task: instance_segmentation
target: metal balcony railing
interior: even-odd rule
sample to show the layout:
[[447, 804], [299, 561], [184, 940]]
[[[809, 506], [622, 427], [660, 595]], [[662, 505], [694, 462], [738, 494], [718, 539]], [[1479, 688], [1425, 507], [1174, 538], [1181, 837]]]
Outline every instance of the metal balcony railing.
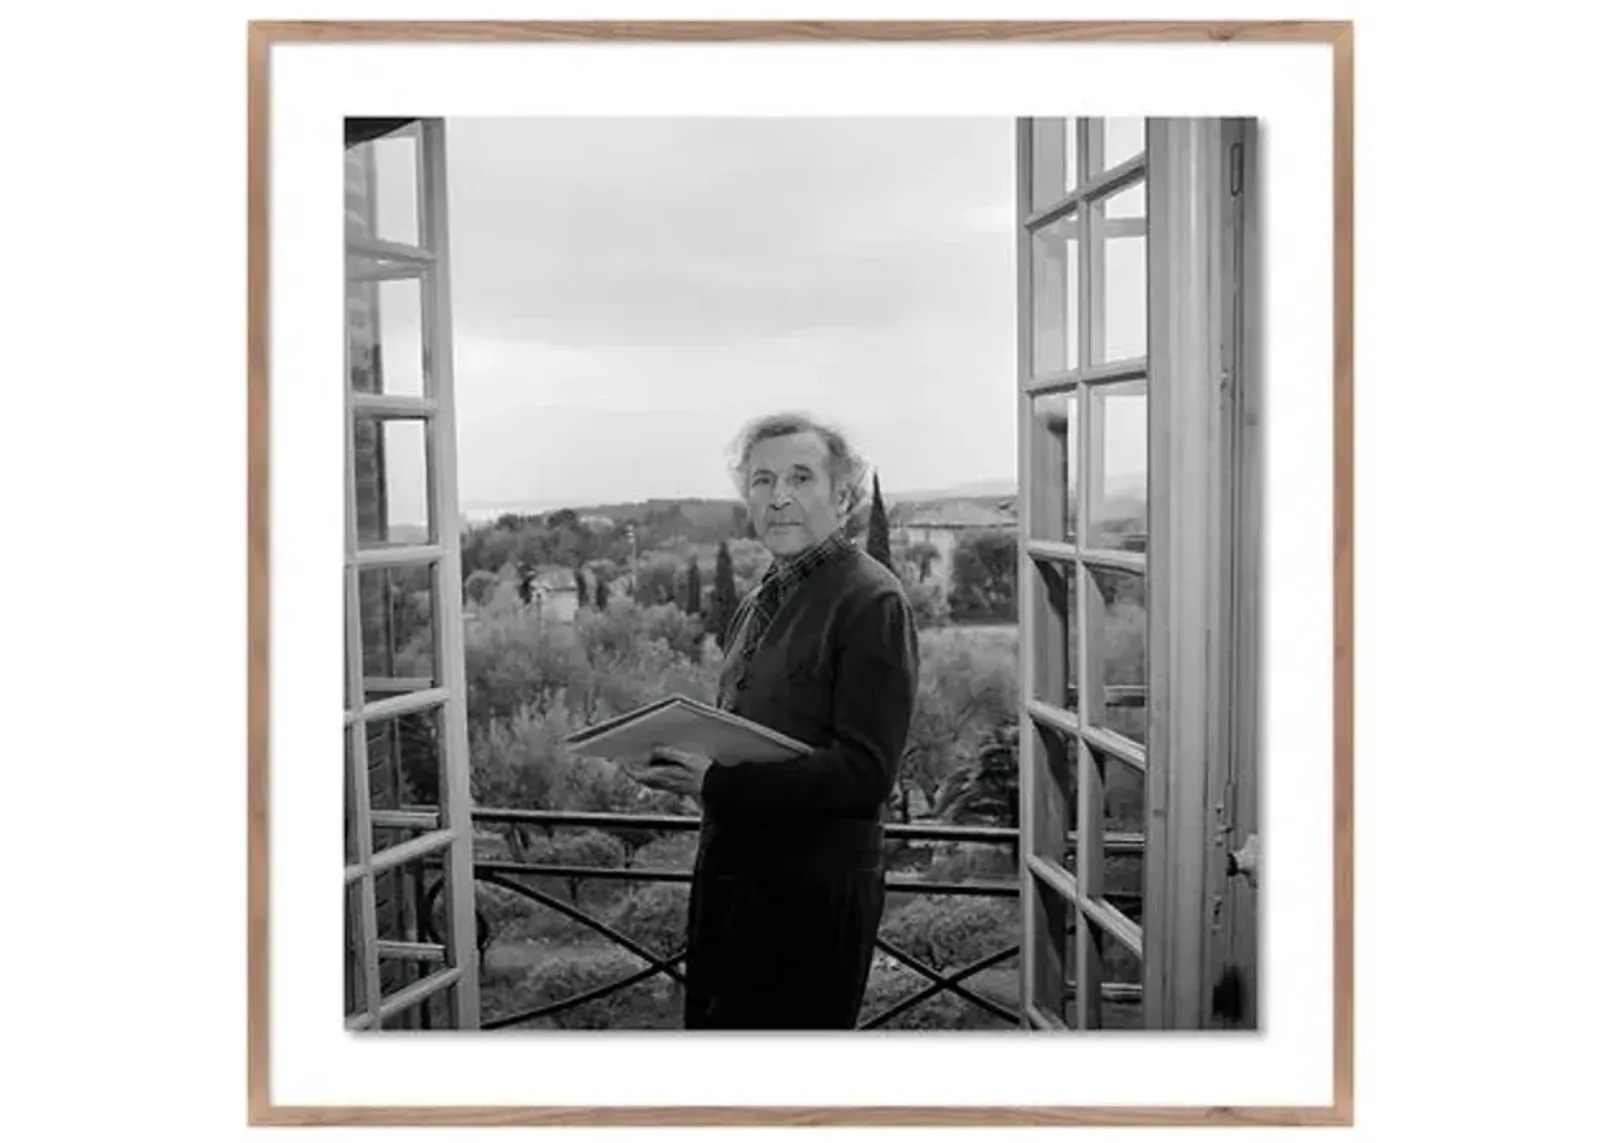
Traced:
[[[635, 867], [623, 868], [480, 859], [474, 862], [475, 879], [555, 911], [588, 928], [645, 962], [644, 967], [586, 991], [482, 1023], [484, 1030], [507, 1028], [551, 1017], [663, 974], [682, 985], [686, 948], [681, 944], [669, 955], [660, 956], [581, 907], [528, 882], [540, 878], [688, 884], [693, 877], [689, 869]], [[858, 1025], [862, 1029], [878, 1028], [916, 1006], [947, 992], [1012, 1024], [1027, 1027], [1022, 1013], [962, 985], [979, 973], [1019, 956], [1020, 946], [1014, 944], [950, 971], [941, 971], [880, 936], [876, 940], [876, 948], [929, 982]], [[699, 818], [685, 816], [597, 813], [480, 807], [473, 812], [474, 826], [586, 827], [679, 833], [698, 831]], [[886, 883], [889, 894], [1018, 899], [1020, 890], [1018, 877], [941, 881], [890, 873]], [[885, 834], [890, 840], [964, 842], [1006, 846], [1015, 854], [1019, 836], [1016, 828], [917, 823], [885, 823]], [[1110, 834], [1105, 839], [1108, 852], [1140, 852], [1144, 845], [1139, 835]], [[421, 913], [428, 930], [423, 939], [437, 942], [432, 926], [434, 896], [443, 882], [436, 882]], [[1137, 998], [1138, 986], [1106, 984], [1103, 992], [1109, 1000]], [[492, 936], [480, 911], [478, 930], [481, 959]]]

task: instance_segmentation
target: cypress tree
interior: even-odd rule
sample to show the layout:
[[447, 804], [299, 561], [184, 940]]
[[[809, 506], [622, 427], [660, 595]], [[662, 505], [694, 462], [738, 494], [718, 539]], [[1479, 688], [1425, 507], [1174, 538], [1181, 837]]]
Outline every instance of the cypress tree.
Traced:
[[729, 633], [728, 628], [738, 604], [737, 592], [730, 553], [725, 539], [718, 546], [712, 597], [706, 628], [715, 638], [720, 648], [725, 648]]
[[700, 614], [702, 610], [702, 591], [700, 574], [697, 556], [693, 558], [687, 574], [687, 604], [686, 613], [690, 615]]
[[891, 551], [887, 515], [882, 501], [878, 478], [875, 472], [873, 480], [873, 491], [866, 544], [866, 552], [876, 559], [891, 572], [895, 571]]

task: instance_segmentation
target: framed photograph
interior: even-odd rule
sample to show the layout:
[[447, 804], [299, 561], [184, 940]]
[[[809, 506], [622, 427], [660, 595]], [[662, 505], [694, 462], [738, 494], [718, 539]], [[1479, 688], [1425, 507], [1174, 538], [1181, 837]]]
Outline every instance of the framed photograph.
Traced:
[[249, 62], [250, 866], [249, 1117], [252, 1124], [773, 1125], [1349, 1124], [1353, 1121], [1351, 631], [1353, 29], [1349, 23], [252, 23]]

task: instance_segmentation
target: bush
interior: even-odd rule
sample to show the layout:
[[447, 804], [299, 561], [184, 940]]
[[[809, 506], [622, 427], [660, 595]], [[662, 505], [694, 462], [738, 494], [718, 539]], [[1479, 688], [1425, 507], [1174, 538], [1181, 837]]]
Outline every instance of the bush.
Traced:
[[907, 597], [912, 607], [914, 618], [919, 628], [924, 629], [947, 625], [951, 617], [951, 609], [947, 598], [941, 587], [934, 583], [912, 582], [905, 587]]
[[961, 767], [975, 761], [980, 744], [1000, 725], [1016, 718], [1017, 670], [1015, 647], [1011, 642], [975, 638], [960, 628], [943, 628], [922, 637], [918, 695], [902, 761], [902, 785], [914, 787], [925, 805], [934, 805], [940, 785]]
[[[553, 951], [527, 970], [517, 984], [494, 995], [492, 1011], [484, 1012], [491, 1019], [568, 999], [635, 973], [646, 966], [636, 955], [614, 947]], [[648, 1028], [673, 1028], [681, 1026], [681, 999], [671, 978], [658, 975], [549, 1017], [547, 1025], [563, 1029]]]
[[531, 613], [518, 611], [466, 626], [465, 651], [469, 721], [483, 729], [494, 719], [508, 719], [522, 708], [543, 714], [557, 695], [582, 698], [592, 689], [594, 681], [584, 653], [568, 627], [540, 624]]
[[[950, 1030], [963, 1028], [969, 1004], [947, 991], [925, 999], [879, 1026], [889, 1030]], [[896, 968], [874, 973], [869, 981], [859, 1020], [863, 1024], [930, 984], [928, 980], [908, 969]]]
[[681, 869], [692, 869], [698, 847], [698, 837], [694, 832], [666, 833], [638, 849], [634, 855], [634, 864], [641, 867], [652, 868]]
[[[591, 828], [574, 833], [559, 832], [549, 837], [535, 835], [524, 838], [515, 846], [520, 860], [526, 864], [595, 868], [619, 868], [625, 864], [626, 851], [622, 842], [606, 833]], [[613, 894], [615, 890], [607, 892], [608, 883], [573, 875], [561, 879], [572, 905], [583, 905], [583, 891], [587, 886], [590, 903]]]
[[1020, 938], [1019, 915], [1015, 902], [984, 898], [945, 898], [917, 897], [885, 918], [879, 934], [884, 941], [938, 970], [961, 967], [1018, 942]]
[[686, 885], [671, 883], [657, 883], [635, 889], [620, 899], [607, 919], [613, 927], [659, 956], [665, 956], [681, 948], [686, 938], [687, 930], [689, 890]]
[[[509, 948], [519, 943], [539, 942], [565, 945], [592, 940], [596, 934], [587, 926], [537, 901], [491, 885], [479, 887], [477, 894], [478, 908], [489, 923], [492, 943], [489, 958], [491, 965]], [[567, 887], [550, 879], [532, 879], [533, 886], [559, 896]], [[528, 882], [527, 878], [518, 878], [518, 882]]]

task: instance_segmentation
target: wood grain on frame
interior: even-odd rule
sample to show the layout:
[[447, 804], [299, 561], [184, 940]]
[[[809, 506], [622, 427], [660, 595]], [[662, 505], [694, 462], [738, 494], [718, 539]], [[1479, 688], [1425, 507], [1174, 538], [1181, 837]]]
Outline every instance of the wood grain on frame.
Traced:
[[[1353, 895], [1353, 100], [1354, 29], [1350, 21], [581, 21], [333, 22], [250, 22], [248, 45], [248, 586], [248, 1120], [255, 1125], [803, 1126], [1350, 1125], [1354, 1120]], [[268, 884], [269, 442], [267, 370], [269, 49], [276, 42], [537, 42], [543, 41], [772, 42], [1318, 42], [1333, 50], [1334, 364], [1334, 790], [1333, 1103], [1325, 1106], [1279, 1107], [615, 1107], [295, 1107], [271, 1102], [269, 1069]]]
[[268, 70], [269, 37], [252, 29], [249, 44], [248, 111], [248, 391], [247, 464], [248, 681], [247, 686], [248, 908], [247, 1056], [249, 1121], [272, 1122], [275, 1111], [270, 1102], [268, 1040], [269, 987], [268, 902], [268, 777], [269, 565], [268, 520], [269, 498], [268, 299], [270, 285], [268, 263], [268, 123], [270, 116]]

